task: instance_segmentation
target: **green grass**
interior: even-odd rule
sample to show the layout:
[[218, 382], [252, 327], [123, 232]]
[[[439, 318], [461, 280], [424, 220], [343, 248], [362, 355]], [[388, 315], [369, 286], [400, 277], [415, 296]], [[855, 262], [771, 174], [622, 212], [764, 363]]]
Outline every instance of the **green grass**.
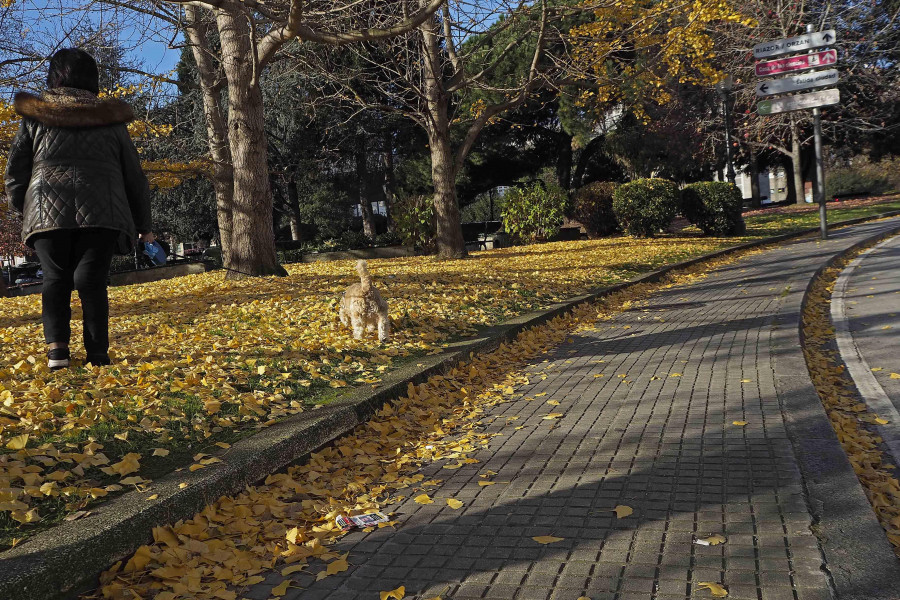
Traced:
[[[746, 217], [747, 233], [749, 237], [767, 237], [819, 226], [819, 218], [818, 211], [813, 210], [805, 213], [760, 215]], [[884, 203], [865, 207], [847, 208], [838, 208], [833, 204], [829, 204], [827, 210], [827, 218], [829, 224], [841, 221], [870, 216], [892, 211], [900, 210], [900, 200], [895, 199]]]

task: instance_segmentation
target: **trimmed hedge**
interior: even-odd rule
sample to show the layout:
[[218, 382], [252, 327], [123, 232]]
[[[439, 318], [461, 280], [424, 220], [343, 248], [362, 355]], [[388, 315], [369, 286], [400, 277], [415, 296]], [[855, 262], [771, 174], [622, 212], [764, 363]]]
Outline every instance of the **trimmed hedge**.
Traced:
[[651, 237], [668, 227], [678, 211], [679, 199], [678, 189], [675, 183], [667, 180], [654, 178], [652, 179], [640, 179], [618, 186], [613, 195], [613, 211], [618, 221], [627, 233], [636, 237]]
[[532, 186], [512, 188], [504, 196], [503, 224], [505, 232], [517, 239], [526, 242], [545, 241], [554, 237], [559, 231], [565, 219], [567, 200], [565, 192], [559, 186], [537, 183]]
[[682, 211], [686, 218], [701, 229], [705, 235], [721, 236], [730, 235], [742, 235], [747, 230], [742, 215], [743, 195], [736, 186], [728, 182], [699, 182], [685, 186], [681, 193]]
[[578, 189], [575, 193], [570, 214], [571, 218], [582, 225], [590, 238], [613, 234], [621, 229], [613, 210], [613, 195], [619, 184], [615, 182], [598, 182], [590, 183]]

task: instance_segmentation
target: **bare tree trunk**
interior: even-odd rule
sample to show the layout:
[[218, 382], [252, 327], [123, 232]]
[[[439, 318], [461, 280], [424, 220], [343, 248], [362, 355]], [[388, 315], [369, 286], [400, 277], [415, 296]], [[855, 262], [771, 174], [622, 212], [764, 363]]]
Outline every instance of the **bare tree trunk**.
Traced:
[[557, 178], [560, 186], [568, 192], [572, 187], [571, 175], [572, 171], [573, 156], [572, 145], [572, 136], [562, 131], [559, 137], [561, 144], [557, 161], [556, 168]]
[[382, 187], [385, 200], [388, 231], [394, 232], [393, 207], [395, 197], [396, 183], [394, 169], [394, 162], [392, 136], [391, 131], [385, 131], [383, 138], [383, 168], [384, 172], [383, 177]]
[[371, 201], [368, 194], [368, 170], [366, 141], [363, 135], [360, 140], [355, 153], [356, 157], [356, 169], [358, 193], [364, 235], [373, 241], [376, 236], [376, 230]]
[[0, 276], [0, 298], [5, 297], [8, 295], [7, 287], [6, 284], [5, 280], [2, 275], [1, 273]]
[[228, 127], [234, 177], [232, 220], [229, 246], [223, 248], [226, 268], [230, 268], [227, 278], [240, 278], [245, 276], [286, 275], [286, 271], [277, 262], [273, 230], [271, 225], [272, 199], [268, 176], [267, 147], [264, 126], [263, 100], [255, 64], [248, 15], [219, 8], [216, 13], [221, 46], [222, 63], [228, 81], [229, 103]]
[[287, 191], [288, 213], [292, 241], [302, 241], [301, 220], [300, 216], [299, 197], [295, 176], [293, 173], [288, 178], [286, 184]]
[[219, 71], [213, 59], [209, 48], [208, 31], [208, 23], [203, 21], [200, 9], [189, 4], [185, 8], [188, 24], [186, 31], [191, 45], [199, 76], [209, 147], [213, 165], [211, 178], [216, 199], [220, 246], [224, 249], [230, 247], [232, 223], [233, 171], [227, 129], [221, 107], [221, 96], [218, 83]]
[[759, 174], [758, 159], [756, 154], [751, 147], [750, 157], [751, 196], [752, 194], [751, 207], [757, 208], [761, 207], [761, 196], [759, 182]]
[[801, 205], [806, 205], [805, 192], [801, 161], [800, 129], [798, 124], [793, 116], [791, 116], [791, 124], [790, 128], [791, 138], [791, 152], [790, 156], [792, 164], [793, 179], [796, 196], [795, 203]]
[[448, 114], [449, 99], [443, 84], [442, 57], [438, 42], [438, 26], [436, 18], [433, 16], [420, 27], [423, 36], [424, 64], [424, 89], [428, 110], [428, 129], [432, 167], [436, 224], [436, 244], [439, 256], [446, 259], [464, 258], [467, 254], [461, 228], [461, 220], [456, 191], [455, 156], [451, 147], [450, 128]]

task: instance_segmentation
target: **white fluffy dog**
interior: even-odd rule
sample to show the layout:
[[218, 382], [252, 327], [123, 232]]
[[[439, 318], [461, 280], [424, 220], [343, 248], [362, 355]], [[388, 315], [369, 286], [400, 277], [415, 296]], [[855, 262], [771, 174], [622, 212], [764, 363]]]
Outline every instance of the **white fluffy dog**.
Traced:
[[340, 303], [339, 317], [343, 325], [352, 327], [354, 339], [361, 339], [365, 332], [377, 331], [379, 341], [384, 342], [389, 341], [390, 331], [390, 320], [388, 314], [388, 305], [374, 286], [365, 260], [358, 260], [356, 268], [360, 276], [360, 282], [350, 285], [344, 293]]

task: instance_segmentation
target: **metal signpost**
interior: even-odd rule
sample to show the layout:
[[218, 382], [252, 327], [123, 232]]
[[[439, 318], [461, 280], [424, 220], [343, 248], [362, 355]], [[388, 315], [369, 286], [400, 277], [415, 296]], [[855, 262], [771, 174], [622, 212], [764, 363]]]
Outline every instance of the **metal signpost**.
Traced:
[[[759, 59], [806, 51], [808, 53], [774, 60], [756, 61], [755, 72], [757, 76], [764, 77], [802, 71], [808, 72], [778, 79], [769, 79], [758, 82], [756, 89], [757, 96], [763, 98], [835, 85], [839, 80], [837, 69], [817, 70], [837, 63], [837, 51], [833, 49], [814, 51], [813, 49], [832, 45], [836, 40], [836, 30], [813, 32], [813, 25], [807, 25], [807, 34], [799, 36], [757, 44], [753, 49], [754, 58]], [[838, 104], [840, 100], [839, 90], [834, 88], [761, 100], [757, 106], [757, 115], [771, 115], [800, 110], [813, 109], [816, 171], [815, 199], [819, 206], [821, 239], [827, 239], [827, 221], [824, 186], [825, 180], [822, 145], [821, 107]], [[803, 190], [796, 190], [797, 195], [801, 194]]]

